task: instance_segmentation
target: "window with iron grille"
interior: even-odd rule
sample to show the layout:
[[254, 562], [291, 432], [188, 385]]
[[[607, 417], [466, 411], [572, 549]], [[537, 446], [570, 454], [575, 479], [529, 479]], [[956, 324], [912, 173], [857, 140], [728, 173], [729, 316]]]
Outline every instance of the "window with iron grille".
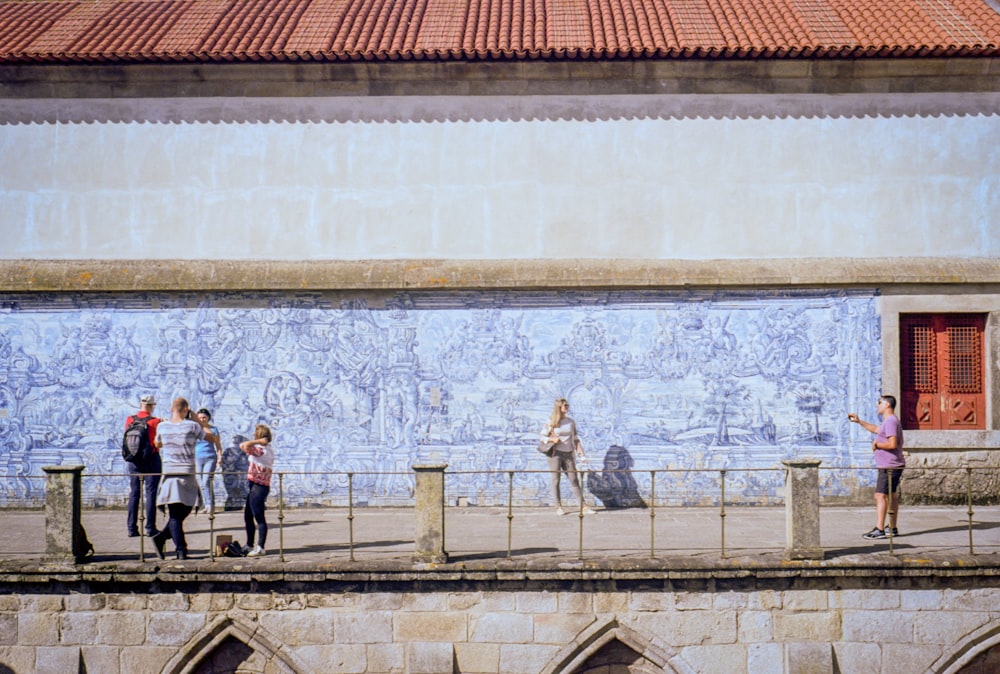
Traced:
[[986, 419], [984, 382], [985, 374], [984, 335], [986, 316], [981, 314], [900, 314], [901, 391], [899, 416], [905, 429], [962, 429], [969, 430], [984, 429]]

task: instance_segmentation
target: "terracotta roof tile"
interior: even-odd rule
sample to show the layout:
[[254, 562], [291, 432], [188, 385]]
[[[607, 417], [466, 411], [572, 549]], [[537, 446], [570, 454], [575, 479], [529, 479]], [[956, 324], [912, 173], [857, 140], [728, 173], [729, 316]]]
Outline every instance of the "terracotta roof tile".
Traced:
[[141, 62], [255, 60], [365, 60], [436, 59], [487, 60], [577, 58], [683, 58], [693, 56], [727, 58], [841, 57], [946, 55], [995, 56], [1000, 54], [1000, 17], [995, 0], [669, 0], [77, 0], [0, 0], [0, 62]]

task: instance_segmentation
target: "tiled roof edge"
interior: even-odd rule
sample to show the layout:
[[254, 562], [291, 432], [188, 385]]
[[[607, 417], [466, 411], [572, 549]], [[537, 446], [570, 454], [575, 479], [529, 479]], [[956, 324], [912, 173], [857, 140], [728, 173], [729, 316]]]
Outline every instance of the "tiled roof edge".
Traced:
[[557, 3], [511, 0], [391, 0], [158, 0], [154, 2], [121, 2], [117, 0], [0, 0], [0, 63], [135, 63], [281, 61], [398, 61], [421, 60], [482, 62], [550, 60], [697, 59], [774, 60], [828, 58], [899, 58], [937, 56], [992, 56], [1000, 44], [1000, 20], [993, 0], [879, 0], [817, 0], [790, 3], [771, 0], [620, 0], [609, 6], [599, 0]]
[[0, 64], [121, 64], [268, 62], [316, 62], [320, 63], [419, 61], [495, 62], [562, 60], [584, 61], [661, 60], [811, 60], [901, 59], [935, 57], [1000, 57], [1000, 45], [989, 43], [980, 45], [890, 45], [879, 47], [852, 45], [829, 47], [792, 47], [780, 49], [720, 49], [710, 48], [658, 50], [560, 49], [530, 51], [470, 51], [438, 50], [422, 52], [363, 51], [323, 52], [258, 52], [244, 51], [222, 52], [162, 52], [134, 53], [122, 52], [94, 53], [80, 52], [42, 53], [14, 52], [0, 55]]

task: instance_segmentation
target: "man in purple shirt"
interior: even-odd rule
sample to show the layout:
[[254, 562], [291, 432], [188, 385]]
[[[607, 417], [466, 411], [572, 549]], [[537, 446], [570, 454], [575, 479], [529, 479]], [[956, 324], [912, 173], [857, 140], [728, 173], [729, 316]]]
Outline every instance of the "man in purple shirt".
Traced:
[[[847, 415], [850, 422], [857, 423], [876, 436], [872, 443], [878, 475], [875, 493], [876, 515], [875, 527], [862, 536], [867, 539], [877, 539], [898, 535], [897, 523], [898, 507], [898, 488], [905, 463], [903, 452], [903, 433], [899, 419], [895, 414], [896, 400], [892, 395], [884, 395], [879, 399], [877, 410], [883, 421], [878, 426], [861, 420], [854, 412]], [[888, 514], [888, 527], [884, 526]]]

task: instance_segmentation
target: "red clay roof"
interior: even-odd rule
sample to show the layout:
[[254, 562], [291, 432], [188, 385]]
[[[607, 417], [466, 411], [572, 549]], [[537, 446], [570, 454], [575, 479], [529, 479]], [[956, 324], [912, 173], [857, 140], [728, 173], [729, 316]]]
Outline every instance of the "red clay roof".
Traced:
[[78, 0], [0, 0], [0, 63], [42, 63], [313, 60], [473, 60], [701, 58], [758, 58], [960, 56], [997, 56], [1000, 49], [1000, 0]]

